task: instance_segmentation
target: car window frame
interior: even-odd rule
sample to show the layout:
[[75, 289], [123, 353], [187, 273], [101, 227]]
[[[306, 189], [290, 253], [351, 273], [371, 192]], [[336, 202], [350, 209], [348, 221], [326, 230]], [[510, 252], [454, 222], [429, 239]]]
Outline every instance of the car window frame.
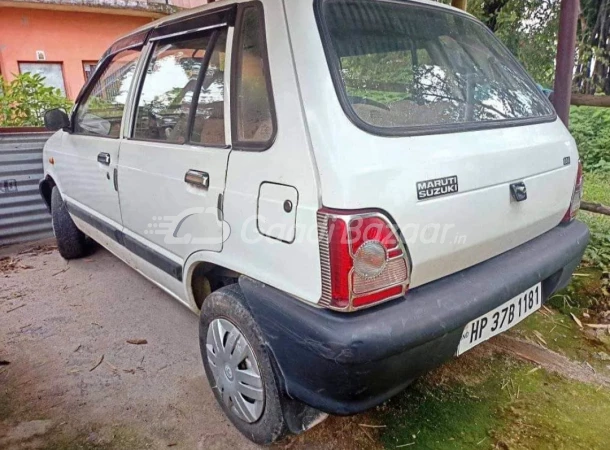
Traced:
[[226, 128], [227, 130], [226, 103], [231, 100], [227, 100], [227, 86], [226, 59], [225, 62], [225, 70], [223, 73], [223, 79], [224, 83], [223, 90], [223, 109], [224, 135], [225, 144], [213, 144], [201, 142], [192, 142], [193, 129], [196, 118], [199, 101], [201, 94], [201, 89], [208, 71], [210, 62], [219, 40], [221, 33], [225, 32], [225, 58], [229, 54], [228, 50], [231, 45], [229, 41], [229, 26], [221, 28], [218, 28], [211, 38], [209, 45], [210, 49], [206, 49], [206, 53], [202, 62], [202, 69], [199, 74], [194, 88], [192, 101], [190, 107], [187, 130], [187, 134], [188, 140], [184, 143], [193, 146], [199, 147], [227, 149], [232, 147], [227, 140]]
[[[114, 56], [126, 50], [136, 50], [140, 52], [136, 65], [134, 81], [137, 79], [138, 67], [144, 53], [144, 48], [151, 30], [147, 28], [143, 30], [134, 32], [114, 42], [104, 53], [100, 58], [96, 67], [90, 78], [83, 86], [76, 98], [74, 105], [70, 114], [70, 126], [67, 131], [71, 134], [90, 136], [95, 136], [93, 135], [76, 133], [74, 130], [75, 120], [78, 110], [83, 103], [88, 99], [91, 91]], [[119, 138], [122, 136], [122, 130], [124, 123], [125, 113], [129, 105], [129, 101], [134, 83], [132, 82], [124, 110]], [[100, 135], [99, 137], [111, 139], [118, 139], [111, 137]]]
[[[232, 148], [235, 150], [259, 152], [265, 151], [272, 147], [276, 139], [278, 131], [278, 125], [268, 52], [265, 14], [263, 4], [259, 1], [252, 1], [250, 2], [240, 3], [238, 6], [234, 30], [231, 55], [230, 94], [230, 109], [231, 113], [230, 124]], [[269, 103], [272, 126], [272, 132], [270, 138], [265, 141], [239, 141], [238, 136], [237, 125], [238, 121], [237, 114], [237, 80], [238, 72], [241, 67], [241, 51], [243, 35], [242, 30], [242, 26], [244, 15], [247, 10], [252, 8], [256, 9], [259, 15], [260, 20], [259, 37], [261, 41], [261, 53], [263, 60], [263, 70]]]
[[[197, 28], [177, 31], [169, 34], [157, 34], [153, 32], [147, 41], [147, 44], [142, 62], [142, 69], [139, 74], [134, 94], [131, 99], [132, 107], [130, 112], [128, 133], [123, 138], [127, 140], [137, 142], [145, 142], [176, 146], [189, 146], [225, 149], [232, 147], [228, 142], [223, 145], [191, 142], [192, 132], [192, 125], [196, 116], [191, 116], [196, 110], [195, 97], [198, 103], [200, 93], [196, 93], [195, 90], [201, 89], [210, 60], [221, 32], [225, 32], [227, 36], [225, 51], [227, 52], [229, 45], [228, 33], [229, 27], [233, 24], [230, 13], [233, 9], [221, 8], [221, 12], [228, 12], [227, 20], [215, 24]], [[211, 33], [210, 41], [208, 42], [194, 89], [194, 94], [189, 109], [188, 125], [186, 132], [187, 139], [182, 143], [151, 139], [138, 138], [134, 137], [139, 102], [146, 77], [148, 67], [157, 47], [166, 43], [183, 39], [190, 39], [209, 34]], [[213, 17], [218, 14], [218, 10], [213, 10], [203, 15], [203, 19], [209, 15]], [[222, 102], [227, 103], [226, 92]], [[195, 17], [201, 17], [201, 14]]]
[[[122, 48], [113, 53], [106, 54], [98, 64], [95, 70], [84, 87], [81, 91], [76, 101], [70, 117], [70, 134], [78, 136], [86, 136], [97, 137], [116, 140], [121, 138], [123, 125], [126, 113], [128, 113], [129, 100], [137, 73], [137, 68], [142, 57], [143, 44], [136, 44], [129, 47]], [[107, 136], [90, 133], [85, 133], [77, 132], [75, 128], [79, 108], [81, 107], [89, 100], [91, 92], [107, 68], [112, 62], [115, 56], [130, 50], [139, 51], [139, 55], [135, 61], [135, 69], [134, 76], [127, 95], [121, 119], [121, 127], [118, 136]]]
[[[328, 0], [313, 0], [314, 14], [326, 61], [340, 106], [349, 120], [358, 128], [371, 135], [385, 137], [403, 137], [445, 134], [514, 127], [555, 122], [558, 118], [555, 109], [548, 99], [540, 91], [540, 94], [550, 107], [551, 113], [545, 116], [464, 123], [423, 125], [392, 127], [382, 127], [373, 125], [360, 118], [349, 101], [345, 84], [341, 75], [340, 60], [339, 55], [336, 53], [323, 11], [324, 5]], [[427, 4], [409, 0], [380, 0], [381, 3], [402, 4], [424, 9], [432, 9], [450, 14], [456, 14], [481, 26], [479, 21], [465, 12], [458, 10], [450, 10], [443, 6]], [[483, 26], [486, 32], [495, 40], [497, 44], [505, 49], [511, 62], [523, 70], [526, 83], [538, 93], [539, 88], [520, 62], [516, 58], [506, 47], [488, 28]]]

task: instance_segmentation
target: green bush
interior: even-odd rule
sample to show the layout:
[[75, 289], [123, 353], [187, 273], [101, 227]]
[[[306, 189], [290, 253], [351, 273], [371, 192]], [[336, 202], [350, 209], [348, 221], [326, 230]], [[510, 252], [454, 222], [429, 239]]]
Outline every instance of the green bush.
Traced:
[[570, 130], [577, 143], [581, 159], [586, 172], [610, 172], [610, 108], [586, 107], [582, 106], [580, 107], [572, 107], [570, 115]]
[[38, 74], [26, 73], [16, 76], [9, 84], [0, 75], [0, 127], [14, 127], [43, 126], [44, 111], [55, 108], [61, 108], [68, 112], [72, 105], [71, 101], [64, 96], [59, 89], [45, 86], [44, 77]]
[[[579, 212], [579, 219], [583, 221], [589, 226], [591, 234], [591, 239], [585, 253], [584, 263], [589, 266], [595, 267], [605, 272], [610, 271], [610, 217], [604, 215], [583, 211]], [[584, 185], [584, 200], [595, 203], [610, 204], [610, 173], [605, 173], [599, 171], [585, 174]]]

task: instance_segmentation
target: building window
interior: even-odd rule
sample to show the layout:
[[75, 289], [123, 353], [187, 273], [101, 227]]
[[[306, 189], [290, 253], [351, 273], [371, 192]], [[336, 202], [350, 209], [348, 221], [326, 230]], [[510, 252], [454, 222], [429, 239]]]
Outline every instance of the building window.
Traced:
[[38, 74], [44, 77], [43, 83], [47, 86], [59, 89], [64, 96], [66, 95], [65, 85], [63, 76], [62, 63], [51, 63], [29, 62], [19, 62], [19, 69], [21, 74], [27, 73]]
[[83, 63], [83, 67], [85, 82], [89, 81], [89, 80], [93, 73], [96, 67], [97, 63], [98, 62], [90, 62], [84, 61]]

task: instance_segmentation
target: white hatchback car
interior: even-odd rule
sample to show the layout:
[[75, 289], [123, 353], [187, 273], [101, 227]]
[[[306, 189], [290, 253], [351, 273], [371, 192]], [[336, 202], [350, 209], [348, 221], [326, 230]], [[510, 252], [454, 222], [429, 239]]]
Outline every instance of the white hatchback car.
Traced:
[[384, 402], [425, 372], [518, 323], [541, 306], [550, 295], [567, 284], [588, 243], [588, 229], [574, 218], [580, 202], [582, 175], [575, 143], [543, 94], [506, 49], [482, 24], [464, 12], [429, 1], [359, 0], [221, 1], [153, 22], [114, 43], [79, 96], [70, 117], [58, 110], [47, 112], [46, 126], [57, 131], [45, 145], [41, 193], [51, 211], [60, 254], [67, 259], [85, 255], [89, 236], [201, 316], [200, 341], [205, 372], [220, 405], [237, 428], [256, 443], [271, 443], [289, 431], [298, 433], [330, 414], [354, 414]]

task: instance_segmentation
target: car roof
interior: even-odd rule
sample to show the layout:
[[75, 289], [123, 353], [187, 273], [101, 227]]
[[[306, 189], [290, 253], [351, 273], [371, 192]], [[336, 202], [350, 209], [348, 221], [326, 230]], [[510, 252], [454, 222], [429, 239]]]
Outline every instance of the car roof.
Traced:
[[[248, 2], [250, 0], [222, 0], [209, 3], [193, 8], [184, 10], [158, 19], [152, 22], [142, 26], [119, 38], [116, 43], [127, 37], [147, 30], [151, 30], [160, 26], [166, 23], [188, 18], [191, 16], [196, 16], [207, 11], [212, 11], [221, 8]], [[402, 3], [414, 3], [434, 6], [451, 10], [458, 12], [466, 13], [449, 5], [446, 5], [437, 1], [427, 0], [387, 0]], [[286, 0], [291, 2], [300, 1], [305, 1], [313, 3], [312, 0]], [[257, 0], [264, 4], [272, 0]], [[385, 0], [378, 0], [381, 2]]]

